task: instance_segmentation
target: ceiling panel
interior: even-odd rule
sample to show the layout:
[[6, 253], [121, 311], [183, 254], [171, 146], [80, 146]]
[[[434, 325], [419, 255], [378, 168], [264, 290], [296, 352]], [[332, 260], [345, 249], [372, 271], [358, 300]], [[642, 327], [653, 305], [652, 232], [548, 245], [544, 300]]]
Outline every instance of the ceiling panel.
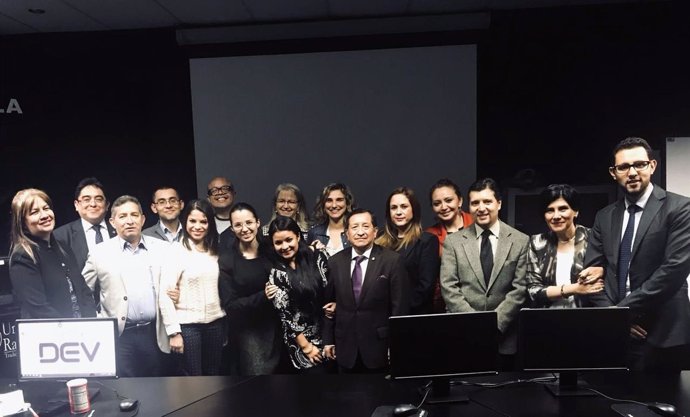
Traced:
[[177, 26], [180, 22], [169, 12], [153, 0], [62, 0], [80, 10], [111, 29], [132, 29], [145, 28], [168, 27]]
[[184, 25], [207, 25], [231, 23], [244, 23], [252, 21], [252, 17], [244, 5], [244, 1], [240, 0], [157, 0], [156, 2], [171, 13]]
[[[376, 1], [358, 0], [330, 0], [331, 10], [334, 16], [343, 17], [357, 17], [380, 16], [398, 16], [403, 15], [407, 12], [410, 1], [396, 0], [380, 0]], [[460, 1], [455, 2], [460, 4]]]
[[461, 1], [453, 0], [410, 0], [409, 12], [421, 14], [426, 13], [457, 13], [466, 12], [485, 11], [490, 9], [488, 0], [465, 0]]
[[258, 21], [293, 21], [322, 19], [324, 20], [330, 17], [327, 0], [264, 0], [246, 0], [246, 3], [253, 17]]
[[[326, 23], [331, 19], [403, 16], [415, 16], [429, 14], [457, 14], [467, 12], [543, 7], [621, 3], [658, 2], [668, 0], [0, 0], [0, 35], [42, 32], [87, 31], [168, 27], [185, 28], [213, 26], [227, 26], [282, 22], [322, 21]], [[45, 14], [33, 14], [28, 11], [28, 7], [45, 10]]]
[[[35, 29], [39, 32], [86, 31], [106, 30], [106, 27], [77, 10], [68, 4], [60, 0], [2, 0], [0, 3], [0, 13], [10, 17]], [[44, 14], [35, 14], [28, 11], [29, 8], [45, 10]]]

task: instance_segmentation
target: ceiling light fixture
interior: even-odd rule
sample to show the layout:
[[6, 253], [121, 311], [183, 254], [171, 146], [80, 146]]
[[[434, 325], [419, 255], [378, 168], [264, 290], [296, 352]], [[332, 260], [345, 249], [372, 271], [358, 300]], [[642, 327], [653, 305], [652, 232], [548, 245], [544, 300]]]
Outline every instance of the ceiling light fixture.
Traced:
[[31, 8], [27, 9], [30, 13], [38, 15], [45, 14], [46, 11], [44, 9], [38, 8]]

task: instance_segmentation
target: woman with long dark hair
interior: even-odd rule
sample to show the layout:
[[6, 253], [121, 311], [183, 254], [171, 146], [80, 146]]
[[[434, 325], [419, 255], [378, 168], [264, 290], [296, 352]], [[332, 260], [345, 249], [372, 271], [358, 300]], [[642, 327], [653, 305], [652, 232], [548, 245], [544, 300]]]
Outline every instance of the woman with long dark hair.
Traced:
[[325, 372], [325, 367], [319, 366], [325, 359], [323, 353], [322, 328], [324, 317], [323, 307], [324, 291], [327, 281], [327, 256], [323, 250], [312, 251], [301, 238], [301, 230], [296, 221], [288, 217], [279, 216], [269, 224], [269, 236], [273, 246], [273, 264], [265, 290], [266, 296], [273, 301], [273, 305], [277, 309], [282, 322], [284, 342], [294, 367], [301, 372]]
[[160, 296], [161, 313], [166, 323], [179, 323], [182, 333], [170, 336], [171, 352], [183, 354], [183, 370], [186, 375], [219, 375], [222, 349], [225, 338], [224, 312], [221, 308], [218, 285], [219, 270], [218, 263], [218, 237], [212, 206], [205, 200], [192, 200], [184, 209], [180, 216], [183, 234], [181, 242], [173, 244], [170, 262], [171, 273], [165, 275], [171, 279], [161, 287], [168, 289], [179, 288], [179, 300], [173, 305], [169, 297]]
[[280, 320], [272, 304], [264, 294], [266, 280], [271, 268], [271, 264], [257, 236], [261, 226], [260, 221], [254, 208], [246, 203], [240, 202], [233, 205], [230, 211], [231, 228], [236, 237], [231, 249], [222, 253], [219, 258], [221, 299], [223, 306], [228, 315], [230, 333], [229, 346], [230, 356], [229, 360], [230, 374], [235, 375], [255, 375], [270, 374], [278, 372], [282, 354], [285, 350], [281, 339]]
[[[469, 226], [473, 223], [473, 219], [470, 214], [462, 210], [463, 199], [460, 188], [452, 181], [446, 178], [442, 178], [432, 185], [429, 195], [431, 206], [438, 222], [424, 230], [438, 237], [439, 245], [439, 255], [442, 256], [442, 251], [444, 242], [447, 236]], [[433, 304], [433, 311], [436, 313], [442, 313], [446, 312], [446, 306], [441, 294], [439, 278], [437, 278], [434, 285]]]

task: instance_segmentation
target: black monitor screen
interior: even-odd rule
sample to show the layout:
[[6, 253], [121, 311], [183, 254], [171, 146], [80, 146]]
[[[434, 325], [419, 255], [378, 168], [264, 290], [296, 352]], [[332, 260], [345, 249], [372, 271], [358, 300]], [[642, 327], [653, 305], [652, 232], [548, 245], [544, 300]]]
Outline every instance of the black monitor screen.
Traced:
[[391, 377], [396, 378], [418, 378], [495, 373], [497, 369], [498, 344], [497, 313], [493, 311], [487, 312], [455, 313], [409, 316], [395, 316], [390, 318], [390, 347]]
[[542, 371], [595, 370], [606, 369], [626, 369], [626, 354], [629, 340], [630, 318], [628, 308], [608, 307], [604, 308], [583, 308], [561, 309], [556, 308], [530, 309], [522, 309], [519, 314], [519, 351], [523, 370]]

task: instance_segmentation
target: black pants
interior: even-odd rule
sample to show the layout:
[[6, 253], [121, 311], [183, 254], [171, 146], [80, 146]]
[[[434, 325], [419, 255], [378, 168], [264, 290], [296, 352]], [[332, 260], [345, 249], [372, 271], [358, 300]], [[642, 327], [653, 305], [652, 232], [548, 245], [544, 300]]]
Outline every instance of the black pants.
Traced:
[[389, 373], [389, 367], [385, 366], [380, 368], [367, 368], [364, 364], [362, 360], [359, 352], [358, 351], [354, 366], [351, 368], [346, 368], [342, 366], [338, 366], [339, 373], [346, 374], [385, 374]]
[[118, 359], [118, 375], [122, 377], [140, 377], [161, 376], [161, 352], [157, 344], [156, 327], [155, 321], [150, 322], [152, 323], [143, 326], [131, 327], [126, 327], [122, 334], [120, 335], [117, 355]]
[[225, 337], [225, 327], [223, 318], [210, 323], [182, 324], [181, 329], [184, 344], [183, 365], [185, 375], [191, 376], [208, 375], [219, 375], [220, 373], [223, 344]]
[[628, 367], [634, 371], [657, 372], [677, 372], [690, 369], [690, 345], [682, 345], [665, 348], [654, 347], [645, 341], [632, 340], [629, 346], [628, 359], [627, 357]]

